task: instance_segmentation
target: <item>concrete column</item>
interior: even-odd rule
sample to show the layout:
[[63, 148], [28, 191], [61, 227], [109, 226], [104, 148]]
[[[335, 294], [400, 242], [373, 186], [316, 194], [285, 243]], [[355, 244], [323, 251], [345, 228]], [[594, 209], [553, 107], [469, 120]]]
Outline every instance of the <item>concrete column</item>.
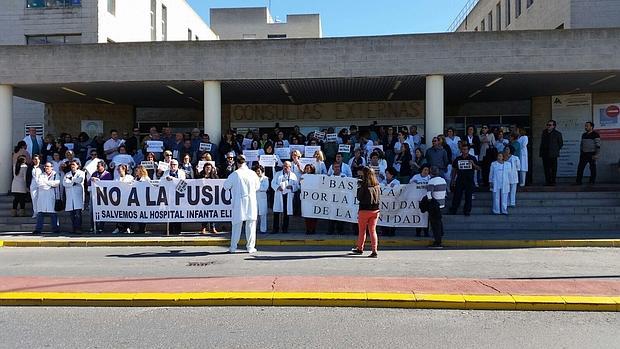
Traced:
[[431, 75], [426, 77], [426, 92], [425, 111], [426, 109], [425, 118], [425, 136], [426, 144], [428, 147], [432, 146], [432, 138], [444, 132], [444, 75]]
[[13, 87], [8, 85], [0, 85], [0, 154], [3, 154], [0, 161], [2, 169], [0, 171], [0, 194], [6, 194], [9, 192], [12, 180], [12, 152], [13, 114]]
[[204, 81], [204, 129], [205, 133], [209, 134], [211, 143], [218, 145], [221, 139], [222, 132], [221, 111], [222, 110], [221, 103], [221, 82], [217, 81]]

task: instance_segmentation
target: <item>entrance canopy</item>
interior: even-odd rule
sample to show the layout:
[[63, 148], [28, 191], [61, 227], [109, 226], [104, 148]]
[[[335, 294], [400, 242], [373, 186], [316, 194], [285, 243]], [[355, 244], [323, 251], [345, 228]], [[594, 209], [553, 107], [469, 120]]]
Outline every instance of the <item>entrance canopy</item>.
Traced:
[[[363, 101], [424, 100], [426, 81], [424, 76], [391, 76], [382, 77], [319, 79], [238, 80], [221, 81], [222, 104], [300, 104]], [[469, 102], [526, 100], [536, 96], [545, 96], [576, 93], [589, 93], [615, 91], [620, 90], [620, 71], [565, 73], [454, 74], [445, 76], [445, 104], [455, 105]], [[14, 95], [46, 103], [92, 103], [130, 105], [137, 107], [174, 107], [202, 109], [204, 100], [203, 81], [150, 81], [146, 82], [105, 82], [34, 84], [14, 85]]]

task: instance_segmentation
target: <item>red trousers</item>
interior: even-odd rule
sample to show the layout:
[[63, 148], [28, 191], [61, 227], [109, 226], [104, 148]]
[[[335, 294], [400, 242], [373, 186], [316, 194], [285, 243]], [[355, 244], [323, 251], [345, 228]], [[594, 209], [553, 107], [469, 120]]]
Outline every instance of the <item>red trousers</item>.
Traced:
[[366, 238], [366, 229], [368, 228], [371, 240], [371, 251], [376, 252], [378, 245], [378, 238], [376, 230], [376, 225], [378, 220], [379, 214], [379, 210], [371, 211], [364, 210], [360, 210], [358, 214], [358, 232], [357, 249], [363, 251]]

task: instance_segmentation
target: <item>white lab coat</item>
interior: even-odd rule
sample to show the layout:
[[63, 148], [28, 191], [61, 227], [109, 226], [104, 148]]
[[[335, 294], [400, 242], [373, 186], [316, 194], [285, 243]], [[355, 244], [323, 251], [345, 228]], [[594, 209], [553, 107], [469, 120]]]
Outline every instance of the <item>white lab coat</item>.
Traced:
[[528, 152], [527, 147], [529, 140], [527, 136], [523, 135], [518, 138], [518, 142], [519, 142], [521, 147], [519, 159], [520, 159], [521, 165], [519, 171], [526, 172], [528, 171], [528, 161], [529, 156]]
[[[26, 142], [28, 154], [34, 155], [33, 152], [33, 143], [32, 139], [30, 135], [27, 135], [23, 140], [25, 142]], [[39, 146], [39, 152], [40, 154], [43, 150], [43, 140], [41, 136], [36, 136], [36, 140]]]
[[247, 167], [244, 163], [240, 168], [233, 172], [224, 182], [224, 188], [231, 190], [232, 202], [232, 225], [243, 223], [243, 221], [254, 221], [257, 219], [258, 209], [256, 194], [260, 187], [260, 181], [258, 175]]
[[32, 202], [33, 212], [35, 215], [38, 211], [38, 204], [37, 200], [38, 186], [37, 179], [43, 172], [43, 171], [41, 167], [33, 167], [32, 170], [32, 180], [30, 186], [30, 191]]
[[42, 173], [36, 180], [38, 188], [37, 193], [37, 212], [50, 213], [57, 213], [54, 209], [56, 198], [60, 199], [60, 193], [57, 192], [61, 182], [60, 175], [53, 171], [49, 176], [45, 173]]
[[267, 215], [268, 211], [267, 192], [270, 185], [268, 176], [263, 175], [262, 177], [259, 177], [260, 183], [259, 188], [256, 195], [257, 195], [258, 211], [258, 215]]
[[508, 197], [510, 189], [510, 177], [512, 170], [512, 166], [510, 162], [506, 162], [500, 163], [496, 161], [491, 164], [489, 181], [492, 185], [493, 197], [493, 205], [492, 207], [493, 213], [498, 214], [502, 213], [507, 215]]
[[519, 183], [519, 172], [521, 167], [520, 160], [517, 156], [511, 155], [510, 159], [507, 160], [512, 164], [512, 169], [510, 173], [510, 188], [508, 200], [510, 206], [516, 206], [516, 194], [517, 186]]
[[[293, 215], [293, 193], [299, 189], [299, 183], [298, 178], [292, 171], [287, 175], [284, 174], [283, 171], [278, 171], [271, 182], [271, 188], [275, 191], [273, 207], [273, 212], [284, 212], [283, 203], [283, 193], [288, 193], [287, 198], [287, 211], [288, 215]], [[282, 183], [286, 186], [291, 185], [293, 189], [284, 189], [284, 191], [279, 191], [278, 189]]]
[[65, 174], [63, 181], [63, 185], [65, 189], [65, 193], [66, 201], [65, 211], [80, 210], [84, 208], [84, 202], [85, 198], [84, 187], [85, 175], [84, 171], [80, 170], [76, 170], [75, 175], [70, 171]]

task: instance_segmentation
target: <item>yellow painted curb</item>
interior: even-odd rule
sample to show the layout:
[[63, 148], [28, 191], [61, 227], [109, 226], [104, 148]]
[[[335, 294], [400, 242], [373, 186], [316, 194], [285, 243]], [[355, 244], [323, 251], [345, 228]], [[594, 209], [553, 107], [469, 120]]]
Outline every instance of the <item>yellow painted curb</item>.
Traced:
[[503, 295], [418, 294], [408, 293], [325, 292], [205, 292], [171, 293], [79, 293], [47, 292], [0, 292], [0, 306], [102, 306], [115, 307], [138, 306], [144, 307], [161, 306], [305, 306], [328, 307], [364, 307], [442, 309], [501, 310], [554, 311], [602, 311], [609, 312], [620, 311], [620, 297], [574, 296]]
[[[230, 240], [226, 238], [205, 238], [174, 240], [159, 237], [155, 239], [91, 239], [87, 238], [81, 239], [18, 239], [0, 240], [0, 247], [154, 247], [170, 247], [211, 246], [229, 246]], [[444, 247], [473, 249], [498, 248], [538, 248], [587, 247], [595, 247], [620, 248], [620, 239], [585, 239], [583, 240], [447, 240], [443, 242]], [[257, 240], [257, 246], [317, 246], [350, 247], [354, 244], [354, 238], [348, 239], [265, 239]], [[431, 240], [399, 239], [381, 239], [379, 245], [386, 247], [425, 247], [431, 244]], [[242, 240], [238, 243], [242, 246], [246, 243]]]

